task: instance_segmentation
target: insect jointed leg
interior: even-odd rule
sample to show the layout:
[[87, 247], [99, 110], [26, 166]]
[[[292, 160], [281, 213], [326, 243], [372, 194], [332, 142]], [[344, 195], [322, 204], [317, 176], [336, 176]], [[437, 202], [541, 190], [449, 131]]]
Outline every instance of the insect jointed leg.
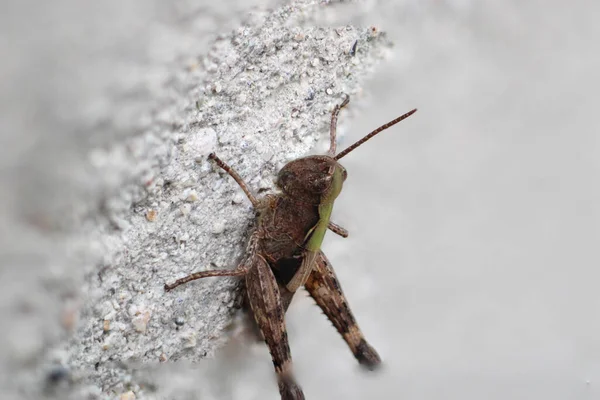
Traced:
[[200, 271], [178, 279], [173, 284], [164, 284], [164, 289], [166, 292], [170, 291], [179, 286], [194, 280], [210, 277], [226, 277], [243, 276], [248, 273], [250, 266], [250, 262], [257, 251], [258, 243], [258, 235], [255, 231], [251, 236], [246, 251], [247, 257], [238, 266], [238, 267], [232, 270], [222, 270]]
[[347, 238], [349, 234], [347, 230], [331, 221], [329, 221], [328, 225], [328, 229], [335, 233], [336, 234], [344, 238]]
[[252, 311], [269, 349], [277, 376], [279, 389], [282, 400], [301, 400], [305, 397], [300, 387], [295, 381], [291, 370], [292, 362], [284, 318], [285, 313], [276, 279], [269, 265], [262, 256], [256, 255], [246, 276], [246, 289]]
[[348, 303], [344, 295], [339, 282], [331, 265], [325, 255], [319, 251], [313, 270], [306, 283], [305, 287], [316, 302], [341, 335], [348, 345], [359, 363], [369, 369], [375, 369], [381, 362], [380, 357], [372, 346], [368, 344], [355, 319], [351, 311]]
[[194, 280], [210, 277], [226, 277], [241, 276], [245, 275], [248, 271], [248, 267], [242, 262], [236, 269], [230, 270], [219, 270], [203, 271], [197, 272], [176, 280], [173, 284], [165, 284], [164, 288], [167, 292], [181, 285]]
[[259, 202], [251, 191], [249, 187], [237, 172], [231, 167], [219, 158], [215, 153], [212, 153], [207, 157], [214, 162], [232, 177], [244, 192], [254, 207], [256, 208]]

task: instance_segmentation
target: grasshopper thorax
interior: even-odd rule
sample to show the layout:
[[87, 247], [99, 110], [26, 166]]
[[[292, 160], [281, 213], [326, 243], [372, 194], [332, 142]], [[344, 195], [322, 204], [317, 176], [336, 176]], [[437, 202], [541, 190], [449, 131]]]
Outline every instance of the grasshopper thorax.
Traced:
[[347, 173], [344, 167], [332, 157], [328, 156], [316, 155], [318, 156], [310, 156], [291, 161], [282, 168], [277, 177], [276, 184], [285, 194], [299, 201], [316, 205], [328, 203], [333, 203], [341, 191], [343, 182], [347, 178]]

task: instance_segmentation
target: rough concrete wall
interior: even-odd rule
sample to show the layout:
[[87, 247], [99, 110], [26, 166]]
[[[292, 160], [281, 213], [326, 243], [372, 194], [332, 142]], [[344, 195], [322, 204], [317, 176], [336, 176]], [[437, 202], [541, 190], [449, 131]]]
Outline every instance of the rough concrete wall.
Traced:
[[[44, 37], [43, 26], [23, 38], [21, 26], [6, 27], [15, 41], [6, 51], [15, 55], [12, 65], [6, 65], [5, 92], [31, 95], [21, 103], [7, 97], [3, 102], [10, 108], [3, 129], [12, 140], [3, 159], [3, 177], [12, 190], [2, 193], [6, 212], [3, 216], [3, 319], [13, 321], [3, 332], [3, 378], [7, 396], [31, 397], [112, 398], [131, 391], [139, 398], [164, 398], [170, 389], [150, 384], [146, 376], [132, 376], [131, 363], [140, 362], [145, 366], [180, 360], [199, 361], [225, 342], [225, 332], [239, 303], [236, 279], [216, 279], [190, 284], [166, 294], [162, 284], [194, 271], [210, 268], [232, 268], [241, 254], [253, 214], [249, 203], [232, 179], [212, 167], [205, 157], [213, 150], [234, 167], [257, 193], [272, 191], [272, 177], [285, 162], [324, 147], [331, 110], [347, 94], [360, 103], [362, 82], [390, 47], [384, 35], [366, 26], [341, 25], [329, 26], [323, 17], [328, 5], [318, 1], [299, 0], [252, 12], [211, 8], [182, 3], [171, 6], [141, 3], [123, 11], [117, 3], [91, 6], [66, 2], [38, 8], [34, 21], [48, 24], [48, 37]], [[244, 18], [222, 27], [218, 20], [238, 15]], [[13, 22], [25, 10], [13, 4]], [[341, 138], [351, 109], [340, 122]], [[24, 81], [27, 72], [35, 76], [34, 82]], [[60, 13], [71, 9], [72, 16]]]
[[[202, 61], [212, 52], [221, 61], [226, 48], [247, 48], [214, 37], [240, 27], [249, 2], [196, 2], [104, 1], [93, 4], [64, 0], [45, 3], [14, 1], [0, 11], [1, 88], [0, 213], [0, 359], [1, 399], [41, 398], [49, 376], [47, 391], [51, 398], [120, 398], [169, 399], [278, 399], [266, 346], [249, 341], [235, 331], [214, 357], [189, 363], [223, 342], [224, 335], [207, 341], [206, 331], [218, 332], [231, 317], [220, 313], [203, 320], [191, 310], [230, 309], [232, 280], [198, 282], [166, 295], [159, 290], [162, 283], [215, 260], [219, 269], [231, 266], [242, 247], [251, 212], [229, 178], [196, 161], [189, 140], [205, 128], [213, 128], [220, 153], [258, 187], [267, 185], [280, 157], [298, 154], [325, 143], [327, 114], [343, 89], [355, 95], [339, 119], [346, 144], [412, 107], [420, 108], [415, 116], [342, 160], [349, 175], [335, 209], [335, 220], [351, 232], [347, 240], [327, 234], [324, 245], [362, 329], [383, 358], [384, 366], [376, 375], [361, 372], [342, 340], [310, 300], [297, 296], [286, 317], [297, 379], [310, 399], [595, 399], [600, 397], [598, 262], [600, 223], [598, 84], [599, 80], [597, 1], [433, 0], [324, 1], [290, 18], [289, 28], [309, 31], [313, 26], [357, 27], [340, 37], [325, 35], [322, 48], [313, 36], [283, 45], [313, 46], [320, 55], [339, 49], [336, 66], [348, 60], [357, 77], [332, 78], [338, 87], [317, 86], [311, 109], [305, 92], [291, 97], [285, 84], [267, 91], [304, 107], [292, 114], [293, 107], [262, 100], [285, 125], [246, 135], [247, 150], [222, 140], [267, 116], [253, 96], [238, 104], [238, 78], [255, 79], [259, 72], [247, 70], [234, 79], [222, 64]], [[84, 365], [87, 359], [112, 354], [117, 361], [131, 349], [154, 348], [150, 338], [160, 332], [165, 345], [155, 352], [134, 354], [141, 363]], [[225, 115], [224, 124], [192, 126], [185, 116], [199, 119], [194, 103], [203, 97], [203, 122]], [[395, 45], [389, 52], [381, 38], [368, 41], [362, 28], [378, 25]], [[321, 77], [329, 70], [323, 62], [313, 66], [311, 57], [292, 61]], [[350, 35], [363, 39], [356, 59], [342, 55]], [[391, 55], [367, 81], [360, 77], [382, 51]], [[228, 225], [192, 224], [193, 217], [210, 213]], [[210, 108], [220, 105], [249, 110], [238, 119]], [[248, 21], [256, 38], [275, 37], [257, 30], [266, 13]], [[279, 140], [286, 146], [265, 162], [259, 150], [274, 147]], [[165, 190], [156, 171], [178, 178], [179, 184]], [[195, 243], [209, 240], [214, 249], [191, 256]], [[284, 49], [261, 55], [267, 73], [273, 57]], [[179, 198], [192, 191], [200, 200], [190, 203]], [[154, 223], [145, 219], [149, 207], [158, 211]], [[162, 240], [156, 256], [143, 251]], [[111, 317], [109, 334], [103, 334], [105, 316]], [[215, 187], [211, 201], [198, 195]], [[150, 310], [145, 334], [134, 331], [143, 324]], [[186, 188], [184, 174], [198, 181]], [[176, 201], [171, 212], [161, 202]], [[115, 298], [120, 309], [102, 301]], [[196, 346], [188, 335], [197, 328]], [[273, 27], [281, 17], [269, 13]], [[168, 239], [167, 230], [184, 236]], [[208, 88], [194, 96], [194, 88]]]

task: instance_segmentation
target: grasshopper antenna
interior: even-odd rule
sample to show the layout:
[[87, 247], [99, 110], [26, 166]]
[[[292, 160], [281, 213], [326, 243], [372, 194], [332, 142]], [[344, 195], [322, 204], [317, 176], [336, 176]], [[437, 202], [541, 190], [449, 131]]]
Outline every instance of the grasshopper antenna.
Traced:
[[340, 159], [379, 133], [384, 130], [390, 127], [407, 118], [413, 114], [418, 110], [414, 109], [401, 116], [383, 125], [373, 131], [332, 158], [336, 160]]

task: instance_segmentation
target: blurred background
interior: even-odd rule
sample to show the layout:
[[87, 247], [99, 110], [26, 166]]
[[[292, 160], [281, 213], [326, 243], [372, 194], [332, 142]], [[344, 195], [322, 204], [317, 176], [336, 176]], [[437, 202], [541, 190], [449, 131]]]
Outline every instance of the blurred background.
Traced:
[[[420, 112], [343, 159], [350, 176], [334, 210], [335, 221], [351, 232], [347, 240], [329, 234], [324, 246], [365, 335], [384, 359], [384, 368], [373, 375], [360, 369], [336, 331], [307, 297], [298, 295], [286, 316], [296, 371], [307, 398], [386, 399], [594, 399], [600, 395], [600, 339], [598, 273], [600, 227], [599, 124], [593, 110], [599, 103], [600, 61], [596, 48], [600, 32], [596, 19], [600, 6], [593, 1], [381, 1], [321, 2], [323, 13], [313, 24], [375, 26], [395, 45], [363, 86], [364, 96], [351, 116], [342, 112], [343, 148], [378, 126], [416, 106]], [[90, 287], [78, 262], [97, 258], [101, 248], [65, 240], [95, 211], [99, 194], [126, 181], [127, 170], [112, 170], [100, 177], [90, 178], [89, 152], [138, 134], [141, 116], [150, 108], [159, 108], [163, 80], [187, 55], [206, 53], [216, 34], [234, 29], [251, 7], [277, 7], [287, 2], [147, 2], [79, 2], [63, 0], [49, 3], [7, 1], [0, 16], [1, 191], [0, 198], [0, 307], [4, 330], [1, 346], [5, 399], [22, 397], [14, 383], [40, 383], [39, 369], [53, 344], [68, 343], [69, 310], [78, 308], [78, 293]], [[278, 399], [268, 354], [262, 344], [232, 340], [212, 360], [141, 371], [158, 389], [136, 398], [215, 399]], [[165, 387], [178, 387], [177, 396], [165, 397]], [[112, 398], [113, 394], [93, 393], [90, 398]]]

